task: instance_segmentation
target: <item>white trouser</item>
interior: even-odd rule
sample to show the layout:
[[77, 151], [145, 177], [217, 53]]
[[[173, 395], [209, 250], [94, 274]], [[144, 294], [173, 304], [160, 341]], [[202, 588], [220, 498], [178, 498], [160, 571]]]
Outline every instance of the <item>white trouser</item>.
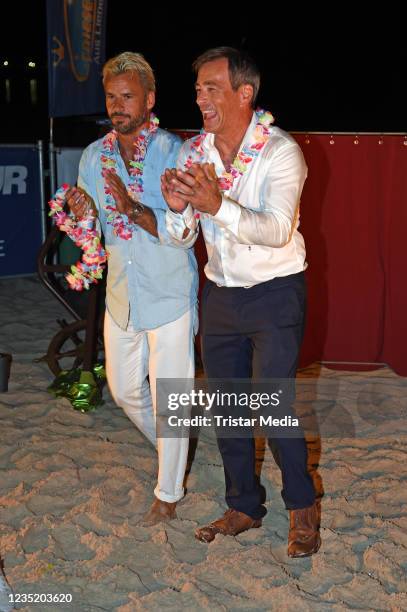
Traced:
[[193, 308], [178, 319], [155, 329], [144, 331], [134, 331], [130, 322], [126, 331], [122, 330], [114, 321], [106, 309], [104, 332], [107, 380], [115, 403], [122, 408], [130, 419], [157, 449], [159, 466], [158, 475], [158, 482], [154, 492], [158, 499], [168, 502], [176, 502], [184, 496], [183, 483], [187, 459], [189, 440], [185, 438], [156, 438], [156, 378], [193, 379], [195, 371], [193, 334], [194, 310]]

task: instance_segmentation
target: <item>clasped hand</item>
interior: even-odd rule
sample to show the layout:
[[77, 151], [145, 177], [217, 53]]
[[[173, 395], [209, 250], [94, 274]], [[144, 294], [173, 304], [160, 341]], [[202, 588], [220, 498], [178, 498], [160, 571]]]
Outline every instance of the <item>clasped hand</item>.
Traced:
[[214, 215], [218, 212], [222, 202], [222, 195], [218, 185], [216, 173], [213, 164], [205, 163], [201, 164], [195, 163], [186, 171], [171, 169], [167, 169], [161, 177], [161, 186], [163, 195], [171, 209], [181, 213], [189, 203], [198, 211]]
[[92, 199], [83, 189], [76, 187], [71, 187], [66, 193], [66, 200], [70, 209], [78, 220], [83, 217], [89, 212], [91, 208], [95, 209], [94, 204]]
[[[133, 201], [128, 194], [126, 187], [122, 181], [114, 171], [107, 171], [105, 177], [105, 181], [115, 201], [117, 209], [120, 213], [128, 214], [132, 209], [132, 205]], [[94, 204], [92, 199], [82, 188], [73, 187], [68, 190], [66, 195], [66, 199], [69, 207], [77, 218], [79, 219], [85, 215]]]

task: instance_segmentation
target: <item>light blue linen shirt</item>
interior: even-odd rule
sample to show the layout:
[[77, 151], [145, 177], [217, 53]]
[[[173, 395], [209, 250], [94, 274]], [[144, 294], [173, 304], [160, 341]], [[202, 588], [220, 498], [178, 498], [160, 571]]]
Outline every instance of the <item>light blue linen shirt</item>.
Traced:
[[[178, 137], [159, 128], [149, 143], [144, 163], [142, 203], [151, 208], [157, 219], [158, 239], [135, 224], [132, 238], [128, 241], [114, 235], [112, 225], [107, 223], [105, 207], [106, 203], [101, 163], [102, 139], [91, 144], [84, 151], [80, 162], [78, 183], [94, 200], [98, 210], [100, 224], [105, 238], [105, 246], [108, 253], [108, 267], [106, 301], [107, 308], [114, 320], [122, 329], [126, 329], [130, 318], [135, 331], [153, 329], [176, 320], [197, 304], [198, 274], [193, 249], [180, 245], [174, 245], [167, 231], [165, 221], [167, 206], [161, 194], [160, 177], [166, 167], [174, 167], [182, 142]], [[129, 182], [129, 175], [116, 143], [114, 155], [117, 174], [126, 186]]]

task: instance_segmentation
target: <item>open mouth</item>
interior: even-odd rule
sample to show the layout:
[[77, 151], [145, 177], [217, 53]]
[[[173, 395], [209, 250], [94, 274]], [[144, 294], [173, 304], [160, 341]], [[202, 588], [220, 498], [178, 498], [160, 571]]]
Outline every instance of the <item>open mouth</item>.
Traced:
[[217, 116], [217, 115], [216, 111], [211, 109], [212, 110], [208, 110], [202, 111], [203, 119], [206, 122], [214, 120]]

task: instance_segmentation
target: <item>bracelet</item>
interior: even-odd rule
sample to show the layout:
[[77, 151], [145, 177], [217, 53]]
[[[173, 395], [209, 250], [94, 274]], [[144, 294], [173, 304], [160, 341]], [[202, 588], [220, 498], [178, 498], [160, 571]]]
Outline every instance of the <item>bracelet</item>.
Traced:
[[137, 222], [136, 219], [141, 215], [142, 215], [145, 209], [143, 205], [139, 202], [133, 202], [132, 204], [132, 208], [131, 212], [127, 215], [129, 219], [135, 223]]

